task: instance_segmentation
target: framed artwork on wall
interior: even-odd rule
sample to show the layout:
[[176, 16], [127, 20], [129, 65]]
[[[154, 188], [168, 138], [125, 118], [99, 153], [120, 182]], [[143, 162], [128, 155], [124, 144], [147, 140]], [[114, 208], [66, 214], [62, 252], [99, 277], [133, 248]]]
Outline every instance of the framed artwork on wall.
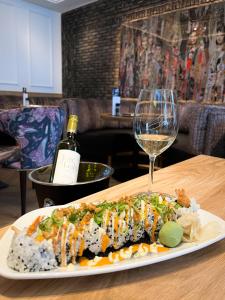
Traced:
[[120, 64], [120, 88], [122, 97], [132, 97], [137, 98], [141, 88], [172, 88], [177, 90], [179, 100], [202, 102], [219, 103], [225, 102], [225, 21], [225, 2], [223, 2], [186, 9], [179, 10], [134, 21], [128, 22], [122, 26], [121, 35]]

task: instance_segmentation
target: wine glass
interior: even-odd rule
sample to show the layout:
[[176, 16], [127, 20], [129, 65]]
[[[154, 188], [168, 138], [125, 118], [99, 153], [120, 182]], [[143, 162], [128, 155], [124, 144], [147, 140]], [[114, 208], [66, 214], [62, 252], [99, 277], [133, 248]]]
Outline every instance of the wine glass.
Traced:
[[149, 178], [148, 189], [150, 193], [152, 193], [154, 164], [156, 157], [168, 148], [176, 138], [178, 130], [178, 117], [177, 113], [178, 107], [176, 100], [175, 92], [173, 90], [165, 89], [143, 89], [140, 93], [139, 100], [136, 105], [133, 124], [134, 133], [136, 140], [139, 145], [149, 156]]

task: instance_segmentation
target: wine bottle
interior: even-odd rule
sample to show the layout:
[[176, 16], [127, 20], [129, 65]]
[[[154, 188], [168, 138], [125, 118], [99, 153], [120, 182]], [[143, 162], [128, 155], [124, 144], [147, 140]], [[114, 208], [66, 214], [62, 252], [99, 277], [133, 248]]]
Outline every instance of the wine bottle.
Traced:
[[76, 183], [78, 174], [80, 159], [80, 155], [78, 152], [79, 145], [76, 139], [76, 135], [77, 129], [78, 119], [77, 115], [70, 115], [69, 118], [67, 128], [67, 138], [60, 141], [58, 145], [53, 163], [50, 179], [50, 182], [60, 184], [66, 184], [71, 185]]
[[26, 106], [26, 99], [28, 98], [28, 94], [26, 89], [24, 86], [22, 90], [23, 97], [23, 101], [22, 105], [25, 106]]
[[30, 100], [27, 96], [25, 103], [25, 106], [29, 106], [30, 104]]
[[119, 88], [113, 88], [112, 93], [112, 115], [115, 115], [113, 116], [117, 115], [118, 111], [118, 108], [120, 104], [121, 99], [120, 98], [120, 93]]

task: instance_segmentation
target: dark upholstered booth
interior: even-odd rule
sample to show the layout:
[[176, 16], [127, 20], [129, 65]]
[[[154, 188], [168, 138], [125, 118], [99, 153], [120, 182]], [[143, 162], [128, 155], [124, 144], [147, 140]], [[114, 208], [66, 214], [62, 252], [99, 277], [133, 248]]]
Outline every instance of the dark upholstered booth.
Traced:
[[[109, 157], [114, 157], [117, 153], [129, 151], [137, 154], [139, 149], [133, 135], [132, 126], [132, 122], [112, 121], [101, 119], [101, 113], [106, 112], [111, 112], [111, 100], [71, 98], [63, 100], [63, 105], [67, 115], [71, 113], [75, 113], [79, 115], [78, 137], [81, 148], [81, 154], [83, 159], [107, 162]], [[190, 102], [179, 103], [179, 132], [175, 141], [171, 147], [162, 155], [161, 164], [163, 166], [169, 165], [189, 158], [199, 154], [205, 154], [225, 157], [224, 137], [225, 133], [225, 107], [205, 104], [201, 104]], [[133, 112], [135, 105], [121, 102], [121, 113]], [[137, 164], [140, 159], [136, 157]], [[148, 157], [144, 160], [148, 163]], [[134, 156], [129, 159], [134, 159]]]

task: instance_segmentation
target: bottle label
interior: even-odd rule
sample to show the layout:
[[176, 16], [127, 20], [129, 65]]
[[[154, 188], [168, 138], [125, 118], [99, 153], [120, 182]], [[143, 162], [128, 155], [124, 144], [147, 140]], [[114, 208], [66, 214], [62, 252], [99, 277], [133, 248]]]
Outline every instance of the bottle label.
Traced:
[[71, 150], [61, 149], [58, 153], [54, 176], [53, 181], [53, 183], [62, 184], [66, 184], [71, 185], [76, 183], [77, 181], [78, 172], [80, 160], [80, 154], [76, 152]]
[[28, 94], [25, 92], [23, 92], [23, 106], [26, 106], [26, 99], [28, 98]]
[[114, 88], [112, 92], [112, 115], [115, 115], [113, 116], [117, 115], [116, 109], [116, 105], [120, 105], [120, 101], [121, 101], [119, 94], [119, 90], [118, 88]]
[[26, 98], [25, 105], [25, 106], [29, 106], [29, 98]]

